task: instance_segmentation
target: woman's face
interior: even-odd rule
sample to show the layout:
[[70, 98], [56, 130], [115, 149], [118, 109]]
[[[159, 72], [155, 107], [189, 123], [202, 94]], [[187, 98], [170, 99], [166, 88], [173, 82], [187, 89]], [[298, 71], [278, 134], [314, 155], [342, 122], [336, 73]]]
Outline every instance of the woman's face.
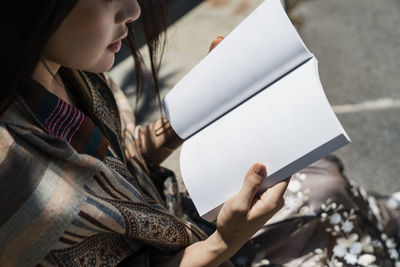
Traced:
[[62, 66], [98, 73], [106, 71], [110, 69], [114, 62], [115, 53], [119, 50], [122, 38], [126, 37], [127, 31], [126, 23], [135, 21], [140, 16], [140, 8], [136, 0], [78, 0], [76, 5], [63, 22], [52, 37], [46, 47], [44, 54], [45, 60], [49, 60]]

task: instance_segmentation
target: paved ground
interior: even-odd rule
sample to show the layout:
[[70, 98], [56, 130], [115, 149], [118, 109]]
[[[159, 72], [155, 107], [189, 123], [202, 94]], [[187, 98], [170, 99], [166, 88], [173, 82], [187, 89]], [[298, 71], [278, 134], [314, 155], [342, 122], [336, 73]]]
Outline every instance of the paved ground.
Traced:
[[[344, 160], [347, 175], [370, 190], [382, 193], [389, 193], [400, 190], [399, 176], [400, 170], [400, 87], [399, 82], [400, 70], [400, 2], [396, 0], [298, 0], [290, 11], [293, 22], [298, 25], [298, 31], [308, 47], [319, 59], [320, 76], [330, 103], [334, 106], [340, 120], [350, 136], [353, 142], [336, 153]], [[263, 1], [257, 0], [171, 0], [169, 5], [172, 16], [168, 44], [165, 56], [164, 67], [161, 74], [162, 96], [207, 53], [209, 44], [217, 35], [226, 35], [250, 12]], [[118, 63], [110, 73], [123, 88], [130, 98], [133, 106], [135, 102], [134, 93], [134, 83], [131, 59], [125, 59], [126, 53], [122, 52], [118, 59]], [[158, 112], [151, 112], [153, 104], [151, 93], [137, 106], [137, 119], [143, 124], [160, 116]], [[163, 163], [176, 171], [179, 177], [179, 150]]]
[[[304, 21], [300, 33], [311, 51], [316, 55], [319, 60], [321, 79], [328, 97], [332, 105], [353, 104], [353, 109], [338, 114], [340, 120], [352, 139], [353, 143], [338, 151], [345, 164], [348, 176], [357, 181], [369, 189], [384, 193], [389, 193], [400, 189], [400, 111], [399, 106], [395, 104], [400, 98], [399, 70], [400, 66], [400, 2], [396, 0], [383, 0], [379, 1], [367, 0], [314, 0], [301, 2], [294, 10], [294, 14], [303, 17]], [[388, 98], [388, 104], [384, 105], [379, 100]], [[364, 103], [359, 110], [357, 103]], [[371, 101], [370, 105], [365, 105], [365, 101]]]

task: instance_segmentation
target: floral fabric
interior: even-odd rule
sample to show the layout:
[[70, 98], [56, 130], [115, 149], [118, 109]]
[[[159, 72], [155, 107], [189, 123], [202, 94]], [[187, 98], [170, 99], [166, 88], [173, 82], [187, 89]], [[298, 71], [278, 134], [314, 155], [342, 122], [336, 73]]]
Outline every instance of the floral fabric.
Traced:
[[342, 164], [334, 157], [330, 156], [315, 163], [300, 172], [293, 175], [285, 195], [285, 205], [262, 230], [239, 251], [232, 261], [238, 266], [400, 266], [397, 221], [393, 210], [389, 209], [386, 204], [367, 194], [362, 188], [351, 183], [341, 172]]

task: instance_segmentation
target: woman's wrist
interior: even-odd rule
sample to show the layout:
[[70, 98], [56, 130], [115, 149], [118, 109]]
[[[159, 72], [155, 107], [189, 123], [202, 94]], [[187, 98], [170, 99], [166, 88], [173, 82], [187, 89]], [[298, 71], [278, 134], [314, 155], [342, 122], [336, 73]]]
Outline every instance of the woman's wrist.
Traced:
[[164, 148], [172, 152], [182, 144], [184, 140], [180, 138], [176, 132], [173, 129], [169, 122], [168, 123], [168, 128], [169, 132], [168, 135], [168, 139], [164, 144]]
[[193, 244], [185, 249], [184, 256], [182, 260], [183, 266], [219, 266], [223, 263], [229, 260], [229, 258], [233, 256], [237, 249], [233, 247], [226, 243], [218, 232], [216, 231], [206, 239], [202, 241]]
[[204, 244], [207, 250], [213, 259], [217, 266], [223, 262], [229, 259], [234, 253], [234, 251], [232, 254], [230, 246], [226, 243], [219, 233], [217, 229], [216, 231], [205, 240], [204, 239], [205, 244]]
[[175, 266], [186, 267], [216, 267], [221, 265], [226, 266], [232, 266], [229, 264], [225, 265], [224, 263], [228, 263], [228, 259], [236, 252], [232, 252], [230, 248], [216, 232], [215, 232], [206, 239], [202, 241], [197, 242], [189, 246], [182, 250], [166, 261], [163, 262], [156, 266], [163, 267], [170, 267]]
[[141, 127], [138, 135], [141, 142], [141, 149], [142, 153], [147, 155], [148, 159], [152, 162], [157, 165], [161, 163], [166, 158], [177, 148], [184, 142], [175, 132], [166, 117], [164, 117], [150, 124], [145, 127]]

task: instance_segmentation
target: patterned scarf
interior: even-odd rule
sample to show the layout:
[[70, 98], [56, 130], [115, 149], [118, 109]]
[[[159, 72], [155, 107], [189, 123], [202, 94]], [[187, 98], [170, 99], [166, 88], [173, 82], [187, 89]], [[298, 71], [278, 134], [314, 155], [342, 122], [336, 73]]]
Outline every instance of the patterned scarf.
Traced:
[[[128, 257], [145, 266], [150, 263], [150, 253], [153, 261], [161, 261], [165, 255], [169, 255], [205, 237], [204, 233], [183, 217], [181, 213], [170, 208], [175, 206], [165, 201], [173, 198], [163, 196], [150, 177], [151, 173], [140, 153], [127, 153], [127, 146], [135, 147], [135, 141], [130, 134], [127, 139], [124, 119], [121, 115], [121, 106], [113, 94], [121, 93], [110, 87], [104, 76], [66, 69], [62, 69], [62, 76], [69, 88], [73, 88], [79, 108], [75, 108], [57, 97], [33, 80], [29, 82], [19, 98], [0, 118], [0, 183], [2, 194], [0, 198], [0, 266], [59, 265], [84, 266], [115, 265]], [[169, 191], [178, 194], [178, 189]]]

